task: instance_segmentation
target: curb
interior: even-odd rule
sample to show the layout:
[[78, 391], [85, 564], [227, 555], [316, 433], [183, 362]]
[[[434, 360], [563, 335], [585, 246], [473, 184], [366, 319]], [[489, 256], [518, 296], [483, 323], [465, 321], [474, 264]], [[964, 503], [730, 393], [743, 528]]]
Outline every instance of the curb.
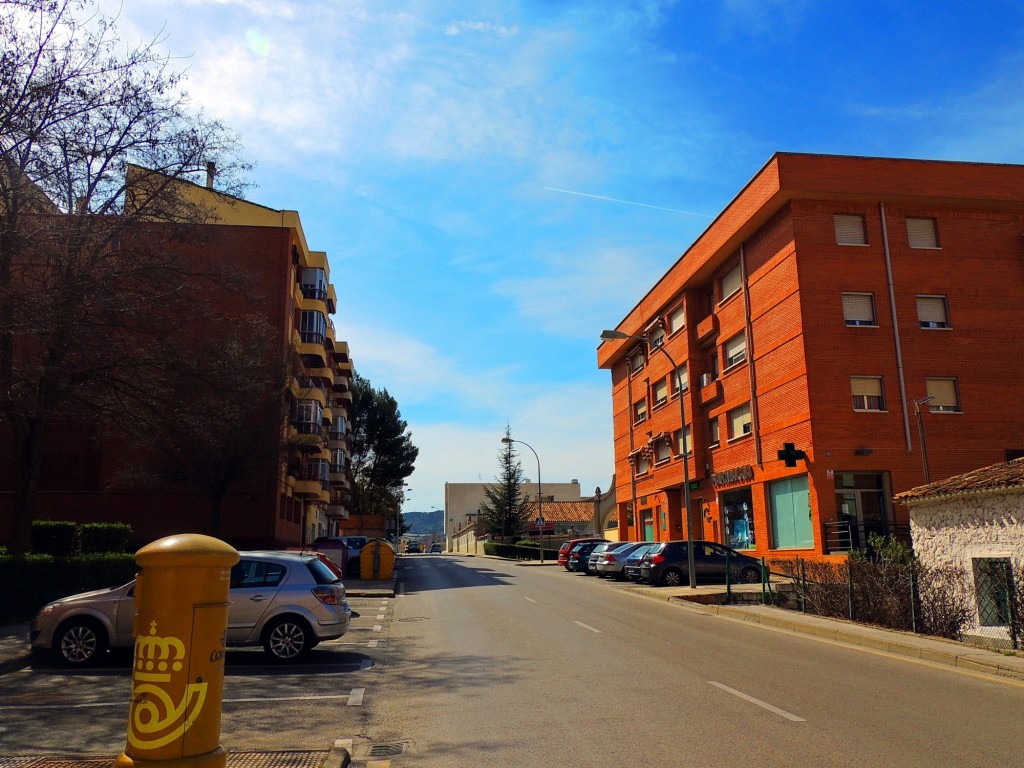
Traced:
[[350, 749], [352, 745], [352, 739], [338, 739], [333, 744], [321, 768], [348, 768], [351, 762], [351, 758]]

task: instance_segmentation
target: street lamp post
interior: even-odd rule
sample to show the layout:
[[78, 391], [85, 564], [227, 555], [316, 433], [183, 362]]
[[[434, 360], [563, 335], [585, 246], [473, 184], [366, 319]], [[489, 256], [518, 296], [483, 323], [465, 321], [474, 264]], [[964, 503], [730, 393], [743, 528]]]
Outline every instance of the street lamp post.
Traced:
[[652, 348], [663, 353], [669, 360], [676, 378], [680, 415], [680, 434], [683, 474], [683, 513], [685, 524], [685, 531], [687, 542], [687, 559], [689, 583], [690, 588], [696, 588], [695, 554], [691, 529], [690, 512], [690, 499], [688, 457], [686, 442], [686, 427], [682, 380], [678, 365], [662, 344], [652, 346], [647, 338], [613, 330], [603, 330], [600, 336], [602, 340], [615, 340], [634, 339], [645, 344], [648, 349]]
[[542, 503], [541, 475], [540, 462], [537, 452], [528, 444], [522, 441], [512, 439], [508, 437], [502, 437], [501, 442], [505, 444], [519, 443], [529, 448], [534, 454], [537, 461], [538, 483], [538, 516], [539, 520], [538, 524], [540, 536], [540, 564], [543, 565], [544, 561], [544, 539]]
[[931, 483], [923, 421], [920, 406], [931, 402], [935, 396], [929, 396], [920, 400], [914, 400], [915, 414], [917, 422], [920, 441], [924, 475], [925, 484]]

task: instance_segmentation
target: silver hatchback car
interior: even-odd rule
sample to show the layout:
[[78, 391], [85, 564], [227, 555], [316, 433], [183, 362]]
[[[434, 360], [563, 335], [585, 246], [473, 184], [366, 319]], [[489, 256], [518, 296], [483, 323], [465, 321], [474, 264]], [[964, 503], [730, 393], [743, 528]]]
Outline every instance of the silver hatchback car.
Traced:
[[[320, 642], [340, 637], [348, 630], [351, 614], [344, 587], [337, 575], [315, 555], [306, 552], [241, 552], [239, 562], [231, 568], [227, 636], [228, 647], [261, 646], [274, 661], [294, 662]], [[45, 605], [31, 623], [30, 636], [33, 651], [53, 652], [60, 661], [72, 666], [85, 665], [96, 660], [109, 648], [133, 646], [134, 600], [135, 581], [123, 586], [74, 595]]]

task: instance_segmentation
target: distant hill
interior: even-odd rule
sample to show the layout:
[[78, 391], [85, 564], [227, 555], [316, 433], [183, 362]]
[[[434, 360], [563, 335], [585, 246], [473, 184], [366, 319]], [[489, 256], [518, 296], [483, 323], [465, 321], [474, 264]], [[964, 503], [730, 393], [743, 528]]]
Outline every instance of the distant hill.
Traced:
[[435, 510], [427, 512], [402, 512], [403, 521], [410, 526], [410, 533], [417, 534], [428, 534], [436, 532], [440, 533], [444, 531], [444, 514], [443, 510]]

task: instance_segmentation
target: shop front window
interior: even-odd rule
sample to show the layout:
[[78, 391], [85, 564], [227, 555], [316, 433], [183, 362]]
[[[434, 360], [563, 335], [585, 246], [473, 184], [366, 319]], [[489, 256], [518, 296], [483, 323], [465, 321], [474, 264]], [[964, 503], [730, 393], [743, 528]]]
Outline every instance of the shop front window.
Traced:
[[722, 494], [721, 500], [725, 529], [726, 543], [734, 549], [754, 549], [756, 545], [755, 530], [752, 508], [752, 497], [750, 488], [746, 487], [730, 491]]

